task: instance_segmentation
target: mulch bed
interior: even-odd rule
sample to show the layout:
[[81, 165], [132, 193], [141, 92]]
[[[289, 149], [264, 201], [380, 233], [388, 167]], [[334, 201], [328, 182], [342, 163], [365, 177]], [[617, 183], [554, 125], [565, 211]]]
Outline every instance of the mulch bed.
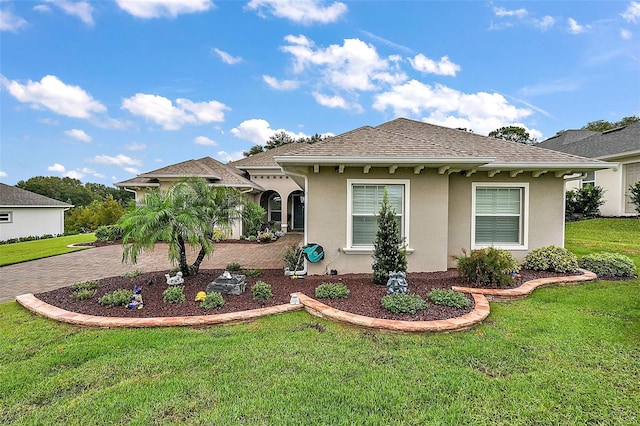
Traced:
[[[185, 278], [184, 290], [186, 302], [179, 304], [170, 304], [163, 301], [163, 292], [167, 287], [164, 271], [151, 272], [132, 278], [118, 276], [101, 279], [95, 295], [91, 299], [80, 301], [74, 300], [71, 286], [35, 295], [42, 301], [69, 311], [91, 315], [117, 317], [157, 317], [207, 315], [249, 310], [263, 307], [260, 303], [252, 300], [251, 287], [256, 281], [263, 281], [271, 285], [274, 297], [268, 300], [264, 306], [272, 306], [289, 303], [291, 292], [301, 292], [310, 297], [315, 297], [315, 287], [326, 282], [342, 282], [352, 291], [347, 299], [335, 300], [319, 299], [324, 303], [340, 310], [370, 317], [385, 319], [415, 321], [439, 320], [461, 316], [473, 310], [474, 306], [473, 298], [467, 295], [472, 304], [469, 308], [459, 309], [435, 305], [428, 300], [428, 293], [433, 289], [440, 288], [449, 289], [455, 285], [466, 286], [455, 269], [441, 272], [421, 273], [408, 273], [407, 278], [410, 292], [420, 295], [427, 302], [428, 308], [415, 314], [392, 314], [381, 306], [381, 299], [386, 293], [386, 286], [372, 284], [370, 274], [347, 274], [336, 276], [317, 275], [299, 279], [284, 276], [283, 271], [279, 270], [266, 270], [257, 278], [247, 276], [247, 291], [240, 296], [224, 295], [225, 305], [219, 308], [207, 310], [200, 308], [200, 302], [194, 301], [197, 292], [205, 290], [208, 284], [222, 274], [223, 270], [202, 270], [195, 276]], [[132, 310], [125, 307], [103, 307], [98, 302], [99, 297], [119, 289], [133, 289], [134, 285], [142, 286], [142, 293], [144, 308], [140, 310]], [[568, 275], [525, 270], [521, 272], [522, 282], [543, 277]]]

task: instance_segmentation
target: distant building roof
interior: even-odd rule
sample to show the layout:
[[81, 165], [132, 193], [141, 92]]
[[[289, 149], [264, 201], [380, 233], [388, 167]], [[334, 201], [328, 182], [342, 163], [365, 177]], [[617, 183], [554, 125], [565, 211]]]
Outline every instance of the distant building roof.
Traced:
[[0, 207], [55, 207], [68, 208], [73, 207], [73, 205], [38, 194], [13, 186], [0, 183]]
[[116, 183], [115, 186], [120, 187], [158, 187], [160, 179], [176, 179], [188, 177], [201, 177], [206, 179], [211, 183], [217, 186], [222, 186], [263, 190], [260, 186], [245, 178], [239, 170], [231, 166], [222, 163], [210, 157], [205, 157], [195, 160], [189, 160], [171, 165], [152, 171], [141, 174], [131, 179]]
[[612, 158], [627, 154], [636, 154], [640, 153], [640, 122], [603, 132], [595, 132], [580, 130], [569, 130], [561, 133], [538, 144], [540, 146], [549, 149], [582, 156], [590, 158]]

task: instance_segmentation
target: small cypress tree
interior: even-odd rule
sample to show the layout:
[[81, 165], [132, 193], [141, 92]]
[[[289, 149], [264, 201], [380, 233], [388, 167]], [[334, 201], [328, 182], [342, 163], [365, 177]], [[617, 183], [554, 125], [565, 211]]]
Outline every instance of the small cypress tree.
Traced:
[[378, 227], [374, 244], [373, 282], [376, 284], [386, 284], [388, 280], [390, 271], [401, 271], [406, 272], [407, 266], [406, 252], [404, 248], [400, 246], [401, 242], [399, 235], [399, 226], [396, 220], [396, 213], [393, 208], [389, 205], [387, 192], [385, 188], [378, 218]]

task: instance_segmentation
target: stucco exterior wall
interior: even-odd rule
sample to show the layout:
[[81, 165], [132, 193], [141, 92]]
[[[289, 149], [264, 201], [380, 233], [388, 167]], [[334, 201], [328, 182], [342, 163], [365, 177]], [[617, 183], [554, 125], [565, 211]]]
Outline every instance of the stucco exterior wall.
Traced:
[[530, 173], [521, 174], [514, 178], [510, 178], [507, 173], [500, 173], [490, 179], [486, 173], [479, 173], [467, 178], [457, 174], [450, 177], [449, 192], [449, 227], [448, 250], [448, 267], [455, 267], [456, 263], [454, 256], [460, 255], [463, 249], [470, 252], [472, 241], [471, 229], [472, 217], [472, 182], [495, 183], [499, 182], [516, 183], [528, 183], [529, 203], [528, 223], [527, 230], [528, 242], [526, 248], [509, 250], [517, 259], [522, 260], [530, 250], [549, 245], [564, 246], [564, 180], [549, 173], [537, 178], [533, 178]]
[[626, 208], [627, 196], [629, 185], [636, 182], [630, 182], [627, 178], [627, 169], [631, 164], [640, 163], [640, 155], [638, 155], [612, 160], [620, 163], [620, 166], [615, 169], [602, 170], [595, 173], [596, 185], [603, 187], [605, 191], [604, 195], [605, 203], [601, 206], [600, 211], [603, 216], [617, 216], [632, 215], [636, 213], [632, 211], [630, 213]]
[[12, 221], [9, 223], [0, 223], [0, 240], [31, 236], [41, 236], [47, 234], [58, 235], [64, 233], [64, 208], [35, 208], [13, 207], [11, 208], [0, 208], [1, 212], [11, 212]]
[[[289, 224], [291, 225], [292, 204], [290, 196], [293, 192], [302, 190], [295, 181], [278, 169], [267, 168], [263, 169], [253, 168], [249, 171], [251, 181], [259, 185], [267, 191], [271, 190], [277, 192], [280, 196], [282, 200], [281, 216], [282, 218], [280, 224], [282, 232], [287, 232]], [[258, 195], [251, 200], [260, 205], [260, 195]]]
[[386, 182], [396, 180], [409, 183], [409, 204], [408, 219], [409, 223], [408, 246], [410, 253], [407, 258], [409, 271], [433, 271], [446, 269], [447, 263], [448, 205], [448, 176], [439, 174], [434, 170], [428, 170], [416, 175], [412, 169], [398, 169], [391, 175], [386, 168], [372, 168], [368, 173], [364, 173], [362, 168], [346, 168], [343, 173], [338, 173], [331, 167], [322, 167], [320, 173], [308, 172], [307, 213], [307, 242], [321, 244], [325, 251], [325, 259], [320, 263], [308, 265], [310, 274], [324, 274], [327, 270], [336, 269], [339, 273], [362, 272], [371, 272], [373, 250], [348, 250], [348, 179], [371, 180], [372, 185], [383, 179]]

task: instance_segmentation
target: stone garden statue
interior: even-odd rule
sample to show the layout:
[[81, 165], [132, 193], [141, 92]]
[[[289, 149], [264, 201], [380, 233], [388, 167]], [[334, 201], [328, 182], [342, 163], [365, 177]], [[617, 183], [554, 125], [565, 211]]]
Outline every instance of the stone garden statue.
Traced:
[[388, 294], [404, 294], [408, 293], [408, 284], [406, 280], [406, 273], [402, 271], [389, 271], [389, 278], [387, 284]]
[[183, 275], [181, 271], [177, 272], [176, 276], [172, 277], [168, 274], [164, 274], [168, 285], [174, 285], [183, 284], [184, 282]]

